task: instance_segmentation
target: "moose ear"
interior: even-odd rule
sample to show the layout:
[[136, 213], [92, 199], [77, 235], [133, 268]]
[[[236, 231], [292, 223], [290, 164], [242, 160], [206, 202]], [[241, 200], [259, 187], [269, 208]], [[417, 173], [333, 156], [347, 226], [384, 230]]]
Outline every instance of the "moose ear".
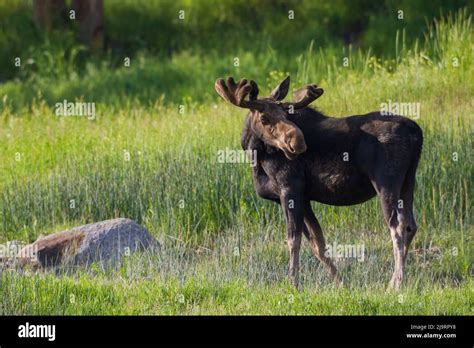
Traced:
[[276, 101], [280, 101], [284, 99], [288, 93], [289, 89], [290, 81], [290, 76], [287, 76], [271, 93], [269, 97], [274, 100]]

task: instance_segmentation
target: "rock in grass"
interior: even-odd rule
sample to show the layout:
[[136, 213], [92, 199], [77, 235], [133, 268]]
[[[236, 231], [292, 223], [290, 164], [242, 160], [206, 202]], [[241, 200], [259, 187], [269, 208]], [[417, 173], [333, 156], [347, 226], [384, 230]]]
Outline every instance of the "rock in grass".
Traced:
[[73, 229], [52, 234], [39, 239], [20, 250], [18, 257], [21, 263], [43, 268], [67, 265], [88, 265], [95, 262], [105, 266], [114, 266], [121, 257], [126, 256], [140, 250], [147, 250], [158, 251], [159, 244], [144, 227], [132, 220], [123, 218], [118, 218], [81, 226]]

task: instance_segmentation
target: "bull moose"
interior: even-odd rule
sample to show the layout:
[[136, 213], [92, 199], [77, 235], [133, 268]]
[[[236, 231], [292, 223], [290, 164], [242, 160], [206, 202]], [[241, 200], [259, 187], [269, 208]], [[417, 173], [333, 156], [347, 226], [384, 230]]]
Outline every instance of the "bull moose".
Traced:
[[241, 79], [237, 84], [231, 76], [225, 81], [219, 78], [215, 83], [215, 89], [222, 98], [236, 106], [250, 110], [245, 120], [241, 140], [243, 150], [257, 151], [257, 165], [251, 168], [256, 193], [261, 197], [281, 204], [287, 225], [287, 242], [290, 254], [289, 267], [289, 277], [297, 288], [299, 283], [299, 256], [302, 233], [307, 238], [315, 256], [326, 265], [337, 284], [341, 285], [341, 279], [334, 264], [328, 255], [322, 230], [312, 210], [311, 201], [337, 206], [359, 204], [379, 195], [385, 221], [389, 228], [393, 244], [394, 260], [394, 272], [388, 287], [398, 290], [402, 284], [406, 257], [417, 228], [413, 212], [413, 199], [415, 183], [415, 175], [422, 149], [423, 137], [421, 128], [413, 121], [405, 117], [394, 115], [385, 116], [378, 112], [339, 118], [326, 116], [308, 105], [323, 94], [323, 89], [315, 85], [308, 85], [294, 92], [294, 102], [282, 102], [288, 93], [290, 80], [288, 75], [266, 98], [258, 98], [259, 88], [255, 82]]

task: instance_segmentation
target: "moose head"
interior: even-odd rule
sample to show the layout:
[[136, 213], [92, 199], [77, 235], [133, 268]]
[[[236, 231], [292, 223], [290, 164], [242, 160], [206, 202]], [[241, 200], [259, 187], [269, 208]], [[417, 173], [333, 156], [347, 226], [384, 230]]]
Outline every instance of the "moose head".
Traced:
[[323, 94], [323, 89], [319, 88], [315, 85], [308, 85], [294, 92], [295, 102], [282, 102], [288, 93], [290, 81], [289, 75], [265, 98], [258, 98], [259, 89], [254, 80], [241, 79], [237, 84], [232, 77], [228, 77], [226, 82], [222, 79], [218, 79], [215, 83], [215, 88], [218, 94], [227, 101], [239, 107], [243, 108], [250, 109], [251, 123], [252, 130], [262, 141], [271, 146], [281, 149], [287, 158], [291, 160], [296, 158], [300, 154], [306, 151], [307, 147], [305, 141], [302, 131], [292, 122], [288, 118], [288, 113], [293, 113], [294, 110], [301, 109], [307, 106]]

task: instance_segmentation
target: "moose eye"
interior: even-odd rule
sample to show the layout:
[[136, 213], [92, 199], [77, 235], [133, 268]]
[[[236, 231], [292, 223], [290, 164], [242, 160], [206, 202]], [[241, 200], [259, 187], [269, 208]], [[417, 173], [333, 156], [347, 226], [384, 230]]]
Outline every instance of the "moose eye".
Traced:
[[261, 115], [260, 118], [261, 121], [263, 125], [268, 125], [270, 122], [269, 118], [265, 115]]

